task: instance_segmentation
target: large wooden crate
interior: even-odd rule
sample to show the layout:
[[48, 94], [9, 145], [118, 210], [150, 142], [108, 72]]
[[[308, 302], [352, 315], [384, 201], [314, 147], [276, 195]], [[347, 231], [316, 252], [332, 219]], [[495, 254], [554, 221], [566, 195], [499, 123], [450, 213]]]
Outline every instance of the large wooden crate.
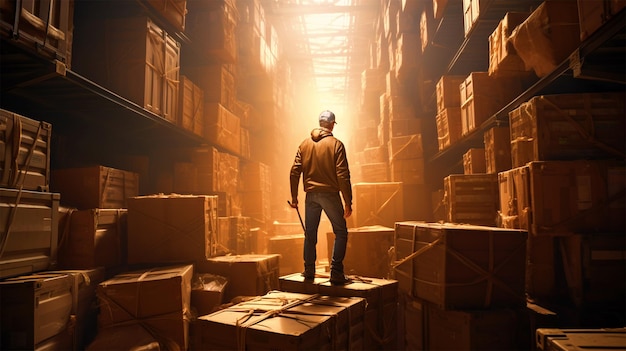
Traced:
[[42, 121], [36, 121], [24, 116], [5, 110], [0, 108], [0, 150], [4, 150], [0, 154], [0, 187], [30, 190], [48, 190], [50, 178], [50, 153], [52, 133], [52, 124]]
[[444, 178], [446, 217], [447, 222], [479, 225], [494, 226], [496, 222], [499, 196], [498, 191], [497, 174], [451, 174]]
[[626, 343], [626, 328], [570, 329], [562, 329], [540, 328], [536, 330], [536, 349], [544, 351], [567, 351], [592, 347], [600, 349], [621, 349]]
[[485, 309], [503, 307], [518, 307], [525, 306], [525, 289], [526, 243], [527, 235], [525, 231], [482, 226], [462, 225], [447, 223], [427, 223], [414, 221], [396, 222], [395, 227], [396, 256], [398, 261], [394, 264], [396, 277], [399, 283], [399, 289], [409, 295], [426, 300], [444, 309], [458, 310], [469, 309]]
[[355, 227], [360, 227], [376, 225], [380, 225], [388, 227], [392, 227], [396, 221], [403, 219], [403, 201], [402, 183], [398, 182], [382, 182], [380, 183], [359, 183], [353, 184], [353, 200], [354, 212], [353, 212]]
[[[180, 69], [180, 44], [163, 29], [146, 16], [137, 16], [102, 20], [91, 20], [84, 29], [85, 33], [80, 49], [81, 55], [77, 56], [76, 71], [117, 94], [137, 104], [147, 110], [175, 124], [177, 124]], [[91, 45], [100, 39], [103, 45]]]
[[626, 149], [625, 139], [626, 131], [624, 93], [609, 93], [559, 94], [534, 97], [509, 113], [512, 162], [512, 167], [518, 167], [532, 161], [565, 160], [622, 157]]
[[0, 228], [3, 228], [3, 254], [0, 260], [0, 278], [15, 276], [22, 274], [26, 274], [56, 267], [58, 240], [59, 210], [59, 201], [60, 195], [56, 193], [39, 192], [0, 188]]
[[71, 68], [74, 21], [74, 0], [44, 2], [29, 0], [24, 1], [14, 0], [0, 1], [0, 20], [1, 34], [3, 38], [16, 43], [20, 46], [45, 57], [62, 61], [67, 68]]
[[137, 173], [127, 171], [99, 165], [94, 166], [60, 169], [54, 169], [51, 173], [51, 189], [62, 194], [61, 203], [68, 206], [75, 207], [79, 209], [110, 208], [115, 209], [126, 208], [127, 204], [127, 199], [138, 195], [139, 190], [139, 177]]
[[166, 195], [137, 196], [128, 199], [128, 264], [157, 264], [179, 262], [203, 262], [208, 258], [217, 254], [217, 196], [211, 195]]

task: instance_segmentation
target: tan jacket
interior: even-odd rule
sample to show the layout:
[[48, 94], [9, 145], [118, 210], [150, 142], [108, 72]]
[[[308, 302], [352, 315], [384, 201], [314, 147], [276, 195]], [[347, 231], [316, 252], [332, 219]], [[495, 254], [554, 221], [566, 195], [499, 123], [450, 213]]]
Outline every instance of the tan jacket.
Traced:
[[334, 137], [332, 133], [327, 129], [319, 127], [311, 130], [311, 137], [306, 139], [300, 144], [291, 169], [290, 176], [291, 194], [293, 199], [297, 198], [300, 175], [302, 174], [304, 189], [305, 192], [341, 192], [344, 200], [345, 204], [352, 205], [352, 193], [349, 168], [345, 148], [342, 142]]

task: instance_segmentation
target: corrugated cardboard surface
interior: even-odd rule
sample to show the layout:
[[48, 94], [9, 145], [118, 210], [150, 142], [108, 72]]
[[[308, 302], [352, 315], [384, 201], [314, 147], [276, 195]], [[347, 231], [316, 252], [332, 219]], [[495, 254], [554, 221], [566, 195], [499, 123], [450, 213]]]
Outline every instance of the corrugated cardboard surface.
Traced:
[[[354, 350], [363, 348], [365, 298], [346, 298], [322, 296], [289, 292], [273, 291], [266, 294], [200, 318], [194, 329], [196, 347], [200, 349], [302, 349], [335, 349]], [[241, 328], [245, 328], [245, 334], [240, 333]]]
[[396, 265], [396, 274], [400, 284], [400, 289], [408, 294], [431, 302], [445, 309], [477, 309], [501, 307], [517, 307], [525, 305], [524, 275], [526, 264], [526, 243], [527, 233], [523, 231], [480, 226], [415, 222], [399, 222], [395, 224], [396, 240], [396, 254], [399, 261]]
[[184, 265], [182, 266], [158, 267], [148, 270], [142, 270], [123, 273], [116, 276], [99, 284], [97, 292], [100, 303], [99, 325], [104, 331], [109, 327], [129, 325], [131, 326], [140, 321], [142, 326], [161, 341], [174, 344], [181, 349], [188, 349], [188, 326], [189, 322], [191, 281], [193, 273], [193, 265]]
[[156, 264], [172, 262], [202, 262], [216, 253], [217, 221], [217, 196], [211, 195], [154, 195], [130, 198], [128, 202], [128, 264], [135, 264], [145, 263]]
[[313, 282], [305, 282], [303, 276], [299, 273], [280, 277], [280, 290], [309, 294], [319, 294], [323, 296], [346, 297], [361, 297], [367, 300], [365, 319], [366, 328], [365, 335], [365, 349], [385, 350], [398, 348], [397, 327], [398, 319], [398, 282], [394, 280], [371, 278], [363, 280], [356, 279], [353, 283], [342, 286], [335, 286], [330, 284], [329, 277], [317, 274]]
[[[356, 275], [364, 277], [378, 278], [385, 279], [390, 278], [391, 264], [391, 256], [389, 252], [394, 245], [394, 232], [393, 228], [378, 225], [353, 228], [349, 228], [348, 233], [348, 240], [346, 254], [343, 262], [345, 274]], [[332, 256], [334, 241], [334, 233], [327, 231], [327, 247], [330, 256]], [[332, 260], [329, 256], [329, 262]]]
[[225, 291], [224, 301], [229, 301], [238, 296], [256, 296], [263, 295], [272, 290], [278, 289], [279, 285], [279, 254], [258, 255], [252, 254], [244, 255], [220, 256], [208, 259], [205, 263], [198, 264], [197, 268], [198, 272], [215, 274], [226, 277], [228, 281], [228, 285]]

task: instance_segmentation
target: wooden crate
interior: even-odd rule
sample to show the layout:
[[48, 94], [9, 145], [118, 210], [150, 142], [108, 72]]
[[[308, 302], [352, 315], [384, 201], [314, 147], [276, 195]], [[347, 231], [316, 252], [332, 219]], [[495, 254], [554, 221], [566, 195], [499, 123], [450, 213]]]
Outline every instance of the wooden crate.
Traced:
[[485, 156], [485, 169], [486, 173], [498, 173], [509, 169], [512, 167], [511, 156], [511, 143], [509, 127], [496, 127], [489, 128], [484, 134]]
[[623, 93], [586, 93], [582, 94], [561, 94], [536, 96], [509, 113], [512, 163], [512, 167], [518, 167], [532, 161], [565, 160], [607, 158], [623, 155], [626, 149], [624, 141], [626, 137], [625, 107]]
[[466, 175], [452, 174], [444, 178], [445, 201], [446, 207], [447, 222], [491, 226], [495, 226], [497, 217], [498, 201], [499, 201], [497, 177], [497, 174], [470, 174]]
[[201, 66], [185, 67], [185, 73], [204, 91], [204, 103], [218, 103], [223, 106], [231, 112], [236, 111], [237, 99], [237, 91], [236, 78], [231, 69], [232, 65], [224, 64], [211, 64]]
[[238, 58], [237, 51], [238, 47], [236, 39], [237, 17], [238, 17], [236, 9], [233, 4], [227, 1], [201, 2], [203, 1], [192, 1], [188, 3], [188, 13], [185, 32], [189, 35], [195, 46], [197, 51], [201, 53], [209, 60], [218, 63], [236, 63]]
[[618, 349], [623, 348], [626, 343], [626, 328], [574, 329], [562, 329], [540, 328], [536, 330], [536, 346], [538, 350], [547, 351], [570, 351], [592, 347], [600, 350], [605, 349]]
[[440, 151], [444, 150], [454, 144], [461, 139], [462, 135], [461, 107], [456, 108], [446, 108], [436, 116], [436, 121], [438, 140], [438, 148]]
[[179, 103], [178, 121], [177, 125], [197, 135], [202, 136], [204, 135], [204, 91], [189, 78], [181, 74], [180, 78]]
[[45, 191], [49, 190], [50, 172], [50, 153], [52, 133], [52, 124], [42, 121], [37, 121], [29, 118], [0, 108], [0, 150], [4, 150], [0, 155], [0, 187], [30, 190], [41, 190]]
[[222, 105], [218, 103], [206, 103], [204, 108], [205, 116], [205, 138], [210, 142], [222, 147], [227, 150], [237, 155], [240, 154], [241, 148], [241, 134], [240, 119]]
[[[0, 278], [15, 276], [53, 268], [57, 261], [59, 215], [59, 202], [60, 194], [44, 192], [0, 188], [0, 228], [3, 228], [3, 254], [0, 261]], [[6, 236], [6, 229], [10, 235]]]
[[80, 209], [91, 209], [95, 208], [114, 209], [127, 208], [127, 199], [139, 195], [139, 177], [137, 173], [100, 165], [60, 169], [53, 169], [51, 173], [51, 190], [61, 193], [61, 203], [68, 206]]
[[470, 148], [467, 152], [463, 154], [463, 164], [464, 174], [477, 174], [486, 173], [485, 154], [485, 149], [481, 148]]

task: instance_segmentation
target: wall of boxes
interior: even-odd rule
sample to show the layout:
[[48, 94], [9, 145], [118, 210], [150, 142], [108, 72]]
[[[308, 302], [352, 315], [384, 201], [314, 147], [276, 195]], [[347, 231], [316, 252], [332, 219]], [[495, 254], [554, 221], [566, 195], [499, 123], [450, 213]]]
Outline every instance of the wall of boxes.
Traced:
[[[616, 83], [599, 89], [594, 84], [573, 88], [557, 81], [569, 69], [575, 69], [576, 58], [590, 42], [608, 40], [599, 35], [611, 20], [623, 28], [623, 1], [434, 1], [383, 1], [371, 46], [370, 66], [362, 75], [359, 138], [352, 143], [355, 154], [355, 225], [396, 225], [394, 277], [400, 282], [399, 291], [405, 329], [401, 333], [406, 349], [488, 349], [535, 348], [534, 326], [556, 326], [563, 322], [578, 325], [623, 324], [625, 287], [624, 202], [624, 107], [623, 68], [612, 73]], [[458, 287], [467, 301], [470, 286], [483, 280], [472, 274], [497, 275], [496, 271], [446, 245], [460, 244], [447, 236], [459, 229], [476, 238], [501, 229], [506, 237], [524, 231], [528, 235], [518, 238], [525, 254], [515, 257], [518, 276], [505, 285], [518, 287], [517, 298], [498, 307], [492, 304], [495, 290], [476, 293], [481, 306], [455, 306], [445, 303], [451, 288]], [[468, 270], [461, 282], [445, 275], [456, 262]], [[416, 222], [401, 222], [399, 218], [445, 223], [436, 228]], [[609, 267], [620, 278], [613, 280], [601, 272]], [[521, 326], [522, 334], [510, 334], [513, 324]], [[428, 276], [430, 270], [443, 269], [440, 275]], [[439, 257], [432, 256], [441, 249], [449, 254]], [[488, 246], [478, 250], [488, 255]], [[482, 337], [481, 330], [491, 331]]]
[[[52, 124], [15, 111], [0, 109], [0, 293], [0, 348], [55, 350], [155, 348], [177, 349], [293, 347], [305, 349], [535, 349], [535, 328], [567, 326], [624, 326], [625, 264], [624, 85], [569, 89], [557, 84], [565, 63], [584, 46], [607, 38], [597, 34], [623, 22], [625, 1], [501, 0], [381, 0], [367, 69], [363, 71], [356, 138], [349, 141], [354, 200], [345, 270], [357, 280], [348, 286], [332, 286], [323, 272], [307, 283], [299, 273], [303, 240], [300, 223], [274, 223], [275, 193], [288, 193], [272, 186], [272, 172], [280, 158], [276, 150], [285, 150], [278, 116], [291, 112], [290, 67], [281, 54], [280, 37], [257, 0], [194, 1], [190, 0], [143, 1], [108, 3], [84, 1], [53, 1], [54, 12], [27, 1], [4, 1], [0, 6], [2, 39], [75, 72], [199, 141], [195, 146], [156, 145], [154, 155], [126, 153], [95, 160], [77, 144], [55, 133]], [[319, 252], [332, 252], [332, 232], [320, 236]], [[260, 312], [245, 322], [246, 336], [240, 337], [242, 310]], [[292, 314], [309, 319], [310, 328], [293, 322]]]

